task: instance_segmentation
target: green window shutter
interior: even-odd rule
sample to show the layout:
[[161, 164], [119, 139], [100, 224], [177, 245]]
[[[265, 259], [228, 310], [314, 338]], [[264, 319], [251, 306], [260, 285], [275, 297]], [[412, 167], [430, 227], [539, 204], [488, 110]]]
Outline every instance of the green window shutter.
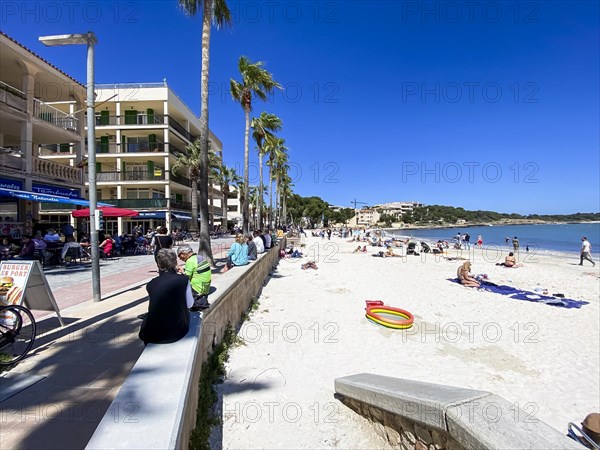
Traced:
[[181, 202], [183, 199], [183, 198], [182, 194], [175, 194], [175, 198], [177, 202]]
[[152, 161], [147, 161], [148, 176], [147, 177], [148, 180], [154, 179], [154, 162]]
[[98, 163], [97, 161], [96, 166], [96, 171], [97, 173], [101, 173], [101, 163]]
[[100, 139], [100, 143], [98, 151], [100, 153], [108, 153], [109, 151], [109, 136], [101, 136]]
[[154, 124], [154, 113], [153, 109], [149, 108], [148, 107], [147, 112], [146, 110], [147, 114], [148, 124]]
[[137, 110], [126, 110], [125, 113], [125, 124], [137, 124]]
[[100, 111], [100, 116], [99, 125], [109, 125], [109, 111], [105, 110], [104, 111]]
[[70, 144], [66, 143], [68, 144], [59, 144], [59, 153], [69, 153], [70, 151]]
[[149, 150], [151, 151], [155, 151], [157, 148], [157, 139], [156, 134], [150, 134], [149, 137]]

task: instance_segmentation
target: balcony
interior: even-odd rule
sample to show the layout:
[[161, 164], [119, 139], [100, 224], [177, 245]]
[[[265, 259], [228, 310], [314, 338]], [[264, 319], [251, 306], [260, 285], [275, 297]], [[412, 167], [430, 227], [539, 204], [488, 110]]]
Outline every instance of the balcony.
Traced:
[[83, 177], [83, 170], [79, 168], [66, 165], [44, 159], [37, 158], [33, 158], [33, 164], [32, 173], [33, 173], [44, 178], [61, 181], [65, 184], [71, 183], [81, 185]]
[[180, 124], [174, 119], [172, 117], [168, 116], [168, 123], [170, 127], [171, 127], [189, 141], [194, 142], [200, 136], [197, 136], [193, 135], [189, 132]]
[[136, 210], [139, 209], [148, 209], [167, 208], [167, 203], [168, 203], [166, 198], [153, 198], [149, 199], [110, 199], [98, 200], [101, 202], [112, 204], [117, 207], [132, 209]]
[[19, 111], [23, 112], [27, 112], [27, 98], [25, 93], [5, 83], [0, 82], [0, 103], [3, 103]]
[[[98, 172], [96, 175], [96, 181], [99, 182], [144, 181], [160, 181], [165, 180], [165, 172], [162, 170], [157, 170], [155, 171], [132, 171]], [[86, 182], [90, 181], [86, 173]]]
[[173, 199], [171, 199], [171, 207], [174, 208], [186, 210], [191, 210], [191, 202], [184, 201]]
[[171, 172], [170, 177], [170, 181], [189, 187], [191, 187], [191, 180], [185, 177], [177, 175]]
[[122, 144], [118, 143], [111, 143], [96, 141], [96, 154], [119, 153], [140, 153], [144, 152], [146, 153], [150, 152], [159, 153], [165, 152], [165, 144], [161, 142], [131, 143]]
[[139, 126], [140, 125], [165, 125], [165, 116], [161, 114], [126, 114], [121, 116], [97, 115], [95, 119], [97, 127], [106, 126], [116, 126], [120, 125], [124, 126], [133, 125]]
[[76, 132], [78, 119], [45, 103], [44, 103], [37, 99], [33, 99], [33, 115], [38, 118], [54, 125], [65, 130]]
[[65, 156], [74, 155], [74, 152], [72, 152], [71, 144], [67, 143], [63, 144], [46, 144], [38, 146], [38, 154], [41, 156], [59, 156], [63, 155]]

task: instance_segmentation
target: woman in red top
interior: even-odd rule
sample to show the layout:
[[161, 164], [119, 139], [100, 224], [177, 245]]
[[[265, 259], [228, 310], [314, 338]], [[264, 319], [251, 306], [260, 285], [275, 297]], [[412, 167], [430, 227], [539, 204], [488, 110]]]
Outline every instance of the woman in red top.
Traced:
[[99, 247], [106, 256], [110, 256], [114, 245], [114, 242], [109, 232], [105, 235], [105, 239], [99, 246]]

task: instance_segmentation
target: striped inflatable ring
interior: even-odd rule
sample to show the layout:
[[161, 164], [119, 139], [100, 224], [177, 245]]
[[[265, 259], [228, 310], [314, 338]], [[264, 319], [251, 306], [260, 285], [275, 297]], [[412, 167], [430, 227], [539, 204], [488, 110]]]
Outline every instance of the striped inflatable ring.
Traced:
[[[365, 317], [373, 322], [386, 327], [396, 329], [407, 329], [413, 326], [414, 319], [413, 315], [405, 310], [384, 305], [382, 301], [374, 301], [366, 300], [367, 305]], [[399, 320], [385, 318], [380, 315], [382, 313], [395, 316], [402, 318]]]

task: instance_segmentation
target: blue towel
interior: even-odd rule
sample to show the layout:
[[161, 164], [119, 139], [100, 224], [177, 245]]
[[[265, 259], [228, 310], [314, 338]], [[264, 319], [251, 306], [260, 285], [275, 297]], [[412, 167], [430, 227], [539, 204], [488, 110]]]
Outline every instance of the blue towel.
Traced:
[[[507, 285], [497, 285], [487, 281], [481, 282], [481, 288], [487, 291], [503, 295], [506, 295], [514, 299], [547, 304], [553, 306], [569, 308], [581, 308], [581, 306], [589, 304], [589, 302], [543, 295], [528, 291], [521, 290]], [[456, 277], [448, 280], [460, 284], [460, 282]]]

